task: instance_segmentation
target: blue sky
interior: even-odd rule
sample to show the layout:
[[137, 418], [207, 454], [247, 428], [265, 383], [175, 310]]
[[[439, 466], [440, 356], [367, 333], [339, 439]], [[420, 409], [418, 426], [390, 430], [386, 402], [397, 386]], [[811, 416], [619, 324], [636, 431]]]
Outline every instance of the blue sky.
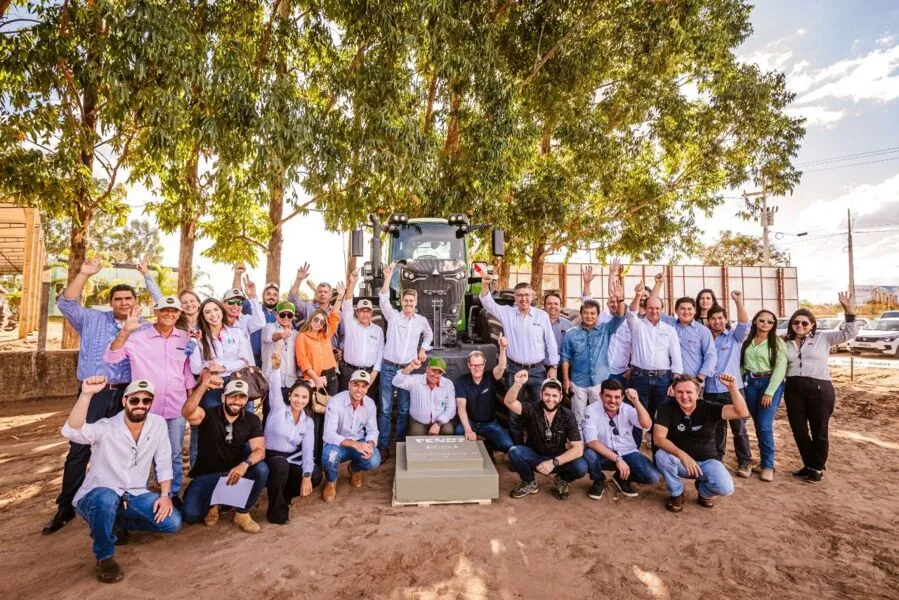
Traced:
[[[778, 208], [771, 241], [790, 253], [793, 265], [798, 267], [801, 298], [817, 301], [836, 301], [836, 293], [848, 285], [848, 265], [845, 247], [846, 208], [851, 208], [858, 232], [855, 236], [857, 284], [899, 284], [899, 73], [899, 1], [855, 1], [760, 0], [752, 14], [754, 33], [738, 51], [739, 57], [768, 69], [779, 69], [787, 74], [789, 87], [798, 95], [790, 110], [807, 118], [807, 133], [795, 163], [805, 165], [803, 179], [792, 195], [771, 201]], [[312, 263], [312, 280], [332, 278], [343, 271], [345, 242], [343, 236], [325, 232], [320, 218], [314, 213], [286, 224], [281, 279], [285, 286], [292, 280], [297, 265], [307, 260]], [[760, 235], [760, 225], [735, 218], [740, 202], [736, 190], [726, 193], [730, 198], [709, 219], [699, 219], [707, 242], [725, 228]], [[229, 268], [198, 257], [195, 264], [212, 275], [215, 289], [222, 290], [230, 284]], [[164, 264], [177, 265], [178, 236], [166, 236]], [[146, 190], [134, 190], [129, 199], [135, 206], [146, 202]], [[264, 274], [264, 262], [255, 272], [260, 282]], [[854, 159], [829, 159], [864, 154]], [[809, 232], [802, 238], [791, 234]]]

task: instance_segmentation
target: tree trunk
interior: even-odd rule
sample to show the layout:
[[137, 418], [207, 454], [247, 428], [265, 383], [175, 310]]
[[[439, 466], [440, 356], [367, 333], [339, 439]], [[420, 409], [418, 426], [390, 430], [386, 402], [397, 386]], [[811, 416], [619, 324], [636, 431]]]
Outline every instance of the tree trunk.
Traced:
[[542, 295], [542, 290], [544, 267], [546, 252], [545, 242], [541, 240], [534, 243], [531, 258], [531, 277], [530, 284], [535, 296], [538, 297]]
[[356, 257], [352, 253], [352, 235], [349, 235], [347, 242], [347, 258], [346, 273], [346, 277], [345, 281], [349, 281], [349, 276], [356, 268]]
[[186, 219], [182, 222], [180, 233], [178, 282], [177, 288], [179, 292], [183, 290], [190, 290], [194, 288], [193, 275], [193, 254], [197, 228], [198, 219], [195, 217]]
[[498, 278], [496, 285], [496, 289], [509, 289], [509, 284], [510, 268], [509, 261], [503, 257], [495, 257], [493, 261], [494, 273]]
[[[92, 210], [86, 190], [80, 190], [77, 195], [72, 222], [67, 278], [67, 283], [71, 283], [79, 272], [82, 264], [86, 258], [88, 246], [90, 225], [92, 218]], [[64, 320], [63, 334], [61, 344], [61, 349], [75, 349], [79, 347], [79, 338], [78, 334], [68, 321]]]
[[270, 194], [269, 207], [269, 217], [273, 226], [273, 230], [267, 246], [266, 283], [271, 282], [280, 283], [280, 275], [283, 241], [282, 223], [284, 199], [284, 179], [281, 175], [273, 183]]

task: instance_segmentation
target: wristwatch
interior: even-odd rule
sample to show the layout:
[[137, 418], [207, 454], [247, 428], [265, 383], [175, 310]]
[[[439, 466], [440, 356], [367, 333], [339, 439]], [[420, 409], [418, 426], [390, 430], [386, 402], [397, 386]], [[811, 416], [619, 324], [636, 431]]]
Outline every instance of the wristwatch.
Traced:
[[248, 467], [252, 467], [253, 466], [253, 462], [248, 458], [243, 461], [242, 462], [246, 464]]
[[560, 465], [558, 458], [554, 458], [553, 457], [552, 462], [555, 467], [559, 467]]
[[312, 474], [309, 472], [305, 472], [302, 474], [303, 478], [310, 478]]

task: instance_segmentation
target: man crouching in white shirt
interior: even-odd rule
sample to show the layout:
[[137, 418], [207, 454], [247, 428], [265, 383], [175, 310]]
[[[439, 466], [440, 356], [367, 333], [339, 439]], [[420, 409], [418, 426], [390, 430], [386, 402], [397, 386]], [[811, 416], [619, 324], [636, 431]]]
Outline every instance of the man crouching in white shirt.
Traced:
[[[93, 395], [106, 386], [106, 376], [92, 376], [83, 381], [78, 399], [62, 429], [62, 435], [73, 442], [91, 446], [91, 464], [84, 481], [73, 500], [76, 511], [87, 521], [93, 540], [93, 551], [97, 560], [97, 577], [103, 583], [121, 582], [125, 574], [114, 558], [116, 542], [126, 543], [130, 531], [173, 533], [182, 528], [181, 514], [173, 508], [171, 497], [172, 472], [171, 451], [165, 418], [148, 412], [154, 396], [154, 385], [146, 380], [136, 380], [129, 384], [123, 397], [124, 411], [90, 424], [85, 423], [88, 406]], [[161, 494], [150, 492], [146, 487], [151, 465], [155, 465], [156, 476], [161, 488]]]

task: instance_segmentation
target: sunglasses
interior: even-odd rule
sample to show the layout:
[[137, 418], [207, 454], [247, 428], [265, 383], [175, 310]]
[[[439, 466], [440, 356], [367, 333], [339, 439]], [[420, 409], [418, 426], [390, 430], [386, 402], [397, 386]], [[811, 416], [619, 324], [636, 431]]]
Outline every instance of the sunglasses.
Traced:
[[226, 436], [224, 440], [228, 443], [233, 443], [234, 438], [233, 437], [233, 423], [227, 423], [225, 427]]
[[289, 312], [282, 312], [278, 313], [279, 318], [286, 319], [293, 319], [295, 315], [293, 313]]
[[127, 404], [132, 407], [139, 406], [137, 405], [149, 406], [152, 404], [153, 398], [136, 398], [132, 397], [127, 400]]
[[768, 319], [757, 319], [757, 323], [760, 324], [767, 324], [771, 325], [775, 323], [775, 321]]
[[240, 299], [230, 299], [225, 302], [227, 305], [236, 306], [242, 306], [244, 303], [244, 301]]
[[322, 324], [326, 321], [325, 320], [319, 317], [315, 317], [317, 318], [312, 319], [311, 323], [315, 324], [316, 323]]
[[472, 368], [483, 368], [485, 367], [485, 363], [469, 363], [469, 367]]
[[618, 436], [620, 435], [619, 431], [615, 422], [613, 418], [609, 418], [609, 425], [612, 429], [613, 435]]
[[794, 320], [791, 325], [805, 327], [809, 327], [811, 326], [811, 322], [806, 320]]

